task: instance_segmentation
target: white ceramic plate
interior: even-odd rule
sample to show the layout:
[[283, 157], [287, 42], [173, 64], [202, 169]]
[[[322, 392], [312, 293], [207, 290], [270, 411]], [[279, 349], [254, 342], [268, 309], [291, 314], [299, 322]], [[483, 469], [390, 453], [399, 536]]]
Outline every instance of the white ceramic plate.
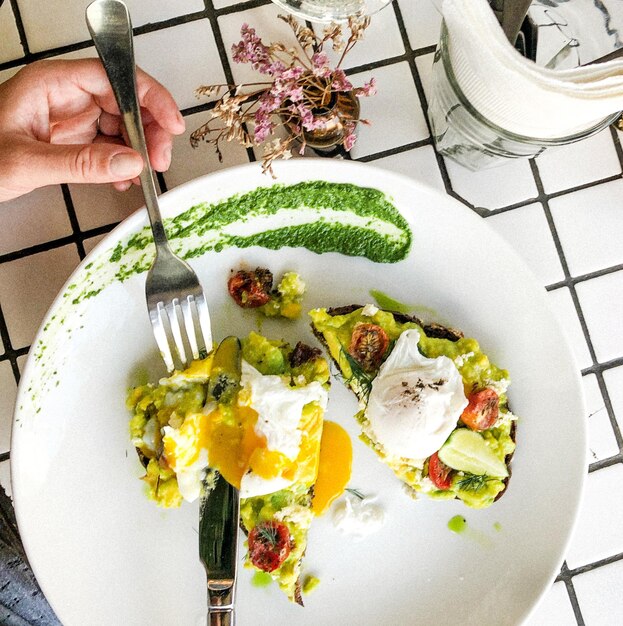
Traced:
[[[304, 570], [322, 578], [319, 588], [306, 599], [306, 608], [290, 604], [276, 587], [254, 588], [249, 570], [242, 569], [238, 587], [239, 625], [346, 624], [370, 625], [455, 624], [517, 624], [526, 618], [559, 569], [577, 512], [585, 473], [585, 418], [577, 366], [546, 302], [545, 293], [513, 251], [483, 221], [459, 203], [413, 181], [365, 165], [308, 159], [277, 166], [279, 184], [315, 179], [374, 187], [387, 193], [411, 225], [414, 240], [408, 258], [393, 265], [332, 253], [319, 255], [304, 249], [227, 248], [191, 260], [208, 292], [216, 338], [256, 330], [256, 316], [236, 309], [225, 291], [229, 270], [242, 264], [268, 266], [278, 275], [287, 270], [298, 270], [308, 284], [306, 308], [369, 302], [369, 289], [379, 289], [401, 301], [436, 311], [438, 321], [449, 323], [478, 339], [493, 361], [511, 372], [510, 402], [519, 420], [512, 479], [506, 495], [490, 509], [475, 512], [458, 502], [413, 501], [405, 495], [391, 472], [356, 438], [355, 401], [337, 380], [332, 388], [328, 417], [346, 426], [355, 444], [352, 486], [377, 497], [386, 510], [385, 528], [360, 543], [338, 534], [327, 515], [316, 520], [311, 532]], [[65, 626], [162, 624], [188, 626], [205, 623], [205, 575], [197, 557], [198, 506], [185, 504], [178, 510], [162, 510], [146, 499], [140, 477], [142, 469], [128, 438], [127, 388], [143, 375], [155, 380], [165, 372], [156, 352], [144, 301], [144, 273], [109, 285], [98, 295], [72, 306], [73, 285], [92, 275], [104, 279], [110, 268], [102, 264], [116, 244], [146, 226], [146, 214], [141, 210], [110, 233], [79, 267], [53, 305], [36, 340], [20, 384], [12, 442], [13, 491], [19, 525], [30, 562], [45, 593]], [[164, 216], [175, 216], [200, 201], [213, 202], [272, 183], [255, 164], [197, 179], [162, 196]], [[306, 318], [294, 324], [265, 322], [261, 331], [269, 336], [314, 342]], [[469, 531], [459, 536], [448, 531], [447, 523], [456, 513], [466, 516]]]

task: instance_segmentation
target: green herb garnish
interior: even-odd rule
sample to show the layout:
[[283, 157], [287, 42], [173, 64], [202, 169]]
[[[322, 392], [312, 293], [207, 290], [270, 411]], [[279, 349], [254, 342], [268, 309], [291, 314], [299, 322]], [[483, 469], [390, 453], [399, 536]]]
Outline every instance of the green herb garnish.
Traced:
[[467, 491], [476, 492], [482, 489], [492, 478], [486, 475], [465, 474], [465, 476], [456, 482], [460, 490]]
[[341, 353], [348, 363], [351, 370], [351, 375], [348, 379], [344, 379], [345, 384], [350, 385], [355, 380], [360, 388], [366, 399], [369, 395], [371, 391], [373, 377], [366, 373], [357, 360], [352, 357], [343, 347], [340, 347]]

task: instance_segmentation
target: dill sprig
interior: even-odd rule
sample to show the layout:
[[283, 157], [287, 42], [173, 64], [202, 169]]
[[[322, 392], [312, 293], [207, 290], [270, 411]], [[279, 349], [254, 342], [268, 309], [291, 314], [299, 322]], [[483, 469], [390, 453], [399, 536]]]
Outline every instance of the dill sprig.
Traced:
[[346, 488], [345, 490], [359, 499], [362, 500], [365, 498], [365, 495], [358, 490], [359, 489], [351, 488]]
[[356, 381], [359, 387], [360, 387], [365, 398], [369, 397], [372, 385], [373, 377], [366, 373], [356, 359], [355, 359], [342, 347], [340, 347], [341, 353], [349, 365], [351, 370], [351, 376], [347, 378], [344, 377], [344, 382], [348, 385], [352, 385], [353, 381]]
[[267, 544], [274, 548], [277, 544], [278, 540], [278, 536], [277, 529], [276, 525], [271, 522], [260, 525], [258, 532], [258, 537], [262, 542]]
[[482, 489], [492, 478], [486, 475], [465, 474], [457, 483], [457, 485], [461, 490], [466, 491], [476, 492]]

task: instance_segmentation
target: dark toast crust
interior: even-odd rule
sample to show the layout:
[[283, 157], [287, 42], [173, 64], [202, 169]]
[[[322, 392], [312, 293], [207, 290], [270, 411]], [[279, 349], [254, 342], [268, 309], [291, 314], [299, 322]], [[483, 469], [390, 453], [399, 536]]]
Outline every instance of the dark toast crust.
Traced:
[[[451, 341], [457, 341], [464, 336], [462, 331], [444, 326], [437, 323], [425, 323], [420, 319], [415, 316], [389, 310], [383, 310], [392, 314], [398, 323], [417, 323], [423, 330], [427, 337], [447, 339]], [[327, 308], [327, 313], [332, 316], [346, 315], [364, 307], [361, 305], [353, 304], [344, 306]], [[505, 463], [509, 471], [509, 475], [504, 481], [504, 489], [498, 493], [494, 501], [498, 500], [506, 493], [512, 472], [510, 465], [514, 452], [505, 456]], [[328, 355], [331, 356], [322, 333], [316, 330], [312, 324], [312, 332], [324, 347]], [[512, 422], [510, 436], [513, 442], [516, 443], [516, 423]], [[331, 357], [334, 362], [339, 369], [339, 364]]]

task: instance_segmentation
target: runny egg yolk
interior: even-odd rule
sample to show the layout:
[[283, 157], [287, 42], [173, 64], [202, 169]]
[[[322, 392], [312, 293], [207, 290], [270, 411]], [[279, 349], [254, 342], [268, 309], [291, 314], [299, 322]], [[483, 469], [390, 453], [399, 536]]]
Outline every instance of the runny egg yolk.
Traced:
[[316, 515], [322, 515], [336, 498], [342, 494], [351, 477], [352, 461], [352, 444], [348, 434], [339, 424], [325, 420], [323, 428], [320, 451], [320, 456], [317, 479], [314, 488], [314, 496], [312, 504], [312, 509]]
[[242, 478], [248, 471], [266, 480], [281, 477], [289, 481], [312, 485], [318, 472], [323, 410], [317, 403], [310, 403], [304, 407], [299, 425], [301, 433], [300, 449], [296, 459], [292, 460], [282, 453], [266, 448], [266, 438], [256, 433], [255, 427], [259, 414], [249, 406], [239, 405], [225, 407], [220, 405], [208, 415], [198, 414], [187, 416], [179, 431], [187, 445], [180, 445], [180, 441], [166, 438], [164, 444], [166, 458], [170, 466], [178, 471], [198, 460], [201, 449], [207, 449], [210, 466], [219, 471], [229, 483], [240, 489]]

